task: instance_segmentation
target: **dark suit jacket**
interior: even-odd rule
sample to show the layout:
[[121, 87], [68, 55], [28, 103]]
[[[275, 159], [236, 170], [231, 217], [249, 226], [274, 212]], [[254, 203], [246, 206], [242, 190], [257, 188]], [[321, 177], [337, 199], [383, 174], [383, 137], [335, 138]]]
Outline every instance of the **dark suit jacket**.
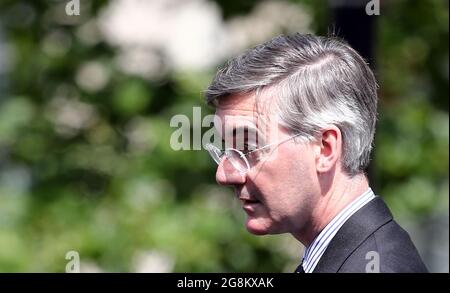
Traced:
[[313, 272], [316, 273], [348, 273], [355, 272], [365, 273], [367, 264], [374, 260], [372, 251], [378, 252], [379, 257], [379, 272], [384, 273], [394, 272], [403, 273], [421, 273], [428, 272], [408, 234], [394, 221], [391, 213], [385, 203], [380, 197], [376, 197], [351, 216], [340, 229], [334, 237], [319, 261]]

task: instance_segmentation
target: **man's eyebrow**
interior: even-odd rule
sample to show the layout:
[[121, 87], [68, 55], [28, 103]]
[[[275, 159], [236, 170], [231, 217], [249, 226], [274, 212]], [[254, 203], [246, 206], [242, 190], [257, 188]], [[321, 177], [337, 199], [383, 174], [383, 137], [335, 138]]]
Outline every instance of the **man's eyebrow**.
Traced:
[[[231, 135], [231, 137], [235, 137], [238, 134], [252, 133], [257, 135], [257, 137], [261, 137], [262, 134], [260, 130], [259, 129], [252, 126], [245, 125], [241, 125], [243, 126], [234, 127], [225, 132], [225, 137], [227, 137], [227, 135]], [[223, 135], [222, 137], [222, 141], [224, 139]]]
[[222, 143], [226, 146], [239, 147], [243, 147], [247, 145], [247, 143], [251, 143], [251, 145], [257, 145], [264, 140], [262, 137], [261, 131], [257, 128], [250, 125], [243, 125], [235, 127], [226, 130], [225, 137], [222, 136]]

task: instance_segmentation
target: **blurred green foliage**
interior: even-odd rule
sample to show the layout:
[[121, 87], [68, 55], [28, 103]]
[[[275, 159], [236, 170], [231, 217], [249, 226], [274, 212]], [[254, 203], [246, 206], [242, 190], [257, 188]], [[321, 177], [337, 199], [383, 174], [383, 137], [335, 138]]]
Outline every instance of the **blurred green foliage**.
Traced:
[[448, 1], [395, 1], [385, 9], [383, 16], [379, 18], [379, 28], [377, 52], [378, 72], [380, 87], [380, 114], [375, 146], [375, 154], [374, 171], [379, 193], [386, 196], [389, 204], [398, 215], [422, 216], [436, 211], [448, 209], [448, 138], [449, 129], [448, 110], [448, 86], [449, 74], [448, 51]]
[[[173, 151], [168, 143], [173, 130], [169, 125], [170, 118], [177, 113], [192, 116], [192, 106], [201, 106], [204, 115], [212, 112], [203, 103], [201, 93], [213, 76], [215, 69], [195, 72], [169, 72], [158, 80], [146, 80], [119, 70], [113, 60], [118, 49], [103, 41], [92, 44], [83, 43], [77, 34], [78, 24], [52, 22], [49, 14], [61, 1], [42, 0], [25, 2], [6, 0], [0, 4], [0, 36], [11, 51], [10, 70], [1, 77], [0, 86], [0, 271], [63, 272], [67, 261], [64, 257], [69, 250], [78, 250], [83, 265], [93, 270], [135, 272], [139, 253], [155, 252], [172, 271], [293, 271], [299, 259], [300, 247], [287, 236], [256, 237], [248, 234], [243, 225], [243, 215], [228, 189], [215, 186], [215, 166], [204, 151]], [[380, 85], [380, 114], [374, 151], [373, 174], [375, 192], [385, 197], [397, 216], [426, 216], [448, 206], [448, 1], [393, 1], [383, 7], [378, 20], [377, 43], [377, 74]], [[109, 78], [101, 89], [81, 87], [76, 75], [81, 65], [93, 61], [101, 64]], [[314, 31], [326, 34], [326, 1], [293, 1], [304, 4], [312, 14]], [[258, 1], [218, 1], [225, 17], [244, 16], [256, 6]], [[95, 17], [107, 1], [91, 2], [91, 17]], [[57, 42], [49, 41], [55, 28], [62, 35], [56, 35]], [[149, 262], [157, 263], [158, 258], [152, 257]]]

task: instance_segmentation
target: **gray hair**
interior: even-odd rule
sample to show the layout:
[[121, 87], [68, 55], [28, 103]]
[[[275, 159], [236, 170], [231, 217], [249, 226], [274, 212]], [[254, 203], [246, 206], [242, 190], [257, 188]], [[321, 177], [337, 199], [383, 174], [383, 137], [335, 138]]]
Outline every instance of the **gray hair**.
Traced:
[[267, 42], [257, 46], [234, 58], [218, 71], [213, 81], [205, 92], [206, 101], [212, 105], [218, 98], [241, 93], [259, 93], [269, 89], [275, 93], [280, 118], [291, 132], [300, 133], [303, 138], [309, 141], [313, 140], [326, 125], [333, 124], [341, 130], [343, 142], [343, 154], [341, 163], [344, 171], [351, 176], [364, 172], [369, 163], [377, 116], [377, 84], [373, 73], [361, 56], [345, 42], [334, 37], [324, 37], [309, 35], [296, 34], [288, 36], [278, 36]]

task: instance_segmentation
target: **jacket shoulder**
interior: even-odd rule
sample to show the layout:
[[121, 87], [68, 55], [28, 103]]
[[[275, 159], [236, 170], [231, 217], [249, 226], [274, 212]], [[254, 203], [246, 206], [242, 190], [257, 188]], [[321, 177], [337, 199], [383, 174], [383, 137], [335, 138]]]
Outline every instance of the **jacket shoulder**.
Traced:
[[410, 237], [407, 232], [396, 223], [393, 219], [380, 227], [360, 244], [349, 256], [345, 261], [338, 272], [360, 272], [362, 273], [379, 271], [374, 266], [378, 266], [380, 273], [426, 273], [428, 271]]

